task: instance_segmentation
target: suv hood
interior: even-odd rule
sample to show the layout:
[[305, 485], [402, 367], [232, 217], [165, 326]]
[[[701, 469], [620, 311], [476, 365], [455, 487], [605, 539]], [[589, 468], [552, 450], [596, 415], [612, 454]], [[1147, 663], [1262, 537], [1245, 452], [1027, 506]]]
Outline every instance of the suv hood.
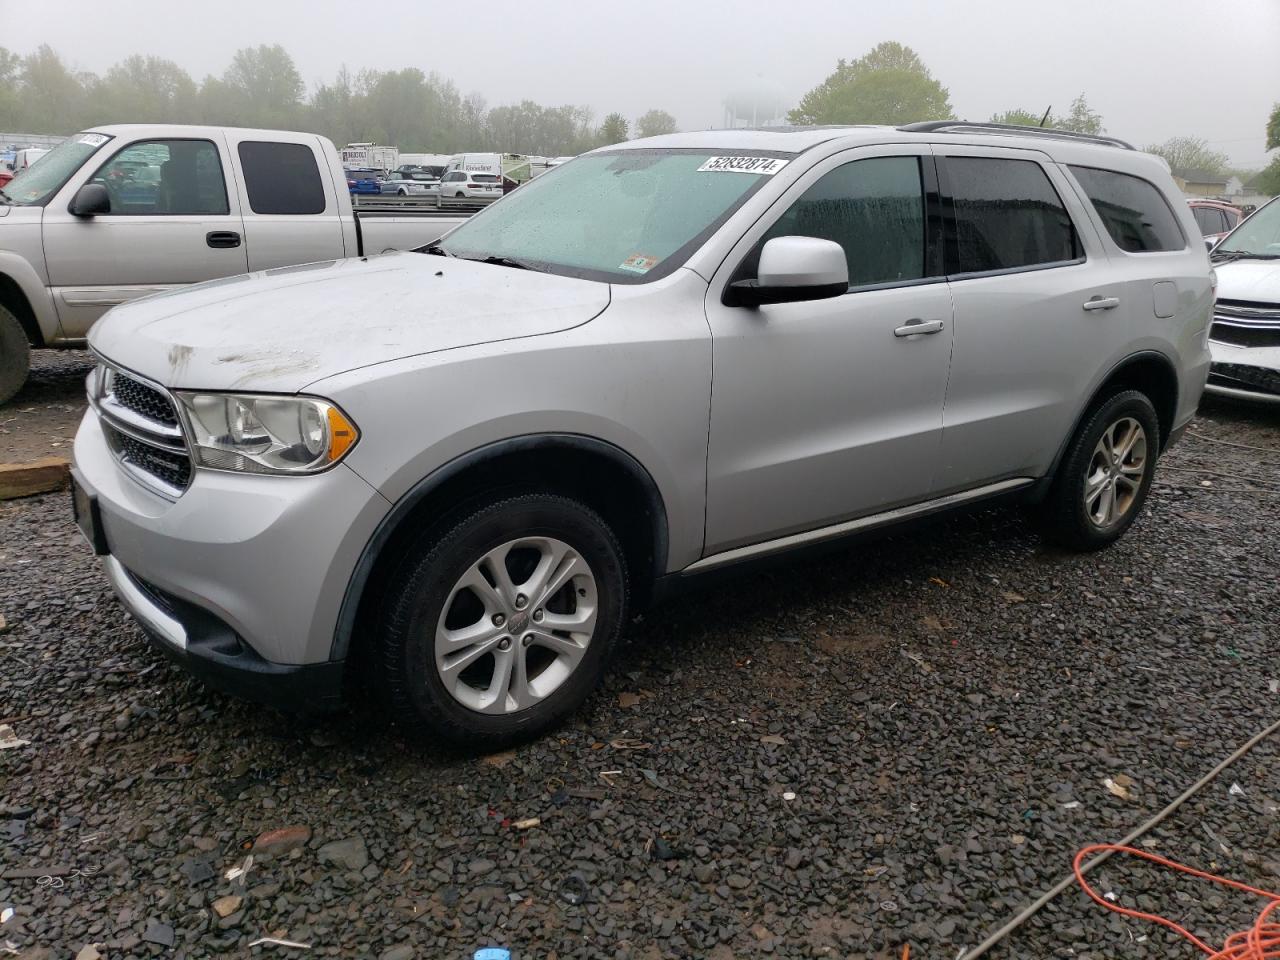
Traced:
[[444, 257], [402, 252], [374, 257], [315, 263], [226, 278], [149, 296], [114, 308], [89, 331], [89, 345], [105, 358], [168, 387], [217, 390], [232, 389], [294, 393], [321, 379], [364, 366], [424, 353], [560, 331], [590, 321], [606, 308], [611, 297], [608, 284]]
[[1242, 260], [1214, 265], [1218, 280], [1216, 295], [1219, 300], [1239, 300], [1280, 305], [1280, 260]]

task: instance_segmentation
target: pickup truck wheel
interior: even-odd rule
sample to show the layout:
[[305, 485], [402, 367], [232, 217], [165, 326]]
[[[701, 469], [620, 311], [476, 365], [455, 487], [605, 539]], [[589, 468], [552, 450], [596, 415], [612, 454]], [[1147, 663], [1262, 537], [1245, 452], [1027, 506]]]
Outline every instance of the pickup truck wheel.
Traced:
[[1126, 390], [1111, 396], [1093, 407], [1071, 442], [1043, 506], [1046, 536], [1063, 547], [1079, 551], [1097, 550], [1115, 542], [1128, 530], [1141, 510], [1151, 484], [1160, 445], [1158, 419], [1150, 399], [1140, 391]]
[[471, 750], [495, 750], [536, 736], [560, 724], [586, 700], [598, 683], [623, 625], [628, 601], [624, 553], [614, 534], [594, 511], [573, 499], [547, 494], [525, 494], [483, 506], [409, 553], [390, 583], [379, 633], [378, 668], [397, 719], [427, 743], [442, 741]]
[[22, 388], [28, 376], [30, 361], [30, 349], [26, 333], [17, 317], [5, 307], [0, 306], [0, 404], [6, 403]]

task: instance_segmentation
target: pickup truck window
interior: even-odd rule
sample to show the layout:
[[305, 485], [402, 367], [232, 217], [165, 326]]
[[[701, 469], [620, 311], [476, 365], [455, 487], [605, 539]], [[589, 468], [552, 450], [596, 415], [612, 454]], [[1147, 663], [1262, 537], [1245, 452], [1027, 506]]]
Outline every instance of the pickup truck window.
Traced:
[[952, 157], [945, 158], [945, 169], [954, 208], [955, 237], [950, 269], [962, 274], [1007, 270], [1077, 261], [1083, 255], [1070, 215], [1041, 166], [1035, 161], [989, 157]]
[[217, 147], [209, 140], [157, 140], [135, 142], [122, 149], [96, 171], [91, 180], [105, 185], [111, 198], [111, 214], [116, 215], [167, 215], [226, 216], [229, 211], [224, 175]]
[[65, 140], [40, 159], [39, 163], [18, 175], [1, 192], [9, 202], [21, 205], [44, 205], [91, 156], [112, 138], [103, 134], [81, 133]]
[[326, 206], [323, 186], [313, 151], [306, 144], [251, 141], [243, 141], [238, 146], [238, 152], [245, 179], [250, 208], [256, 214], [279, 215], [310, 215], [323, 213]]
[[[760, 241], [753, 254], [756, 263], [763, 243], [777, 236], [809, 236], [841, 243], [846, 255], [851, 287], [916, 280], [925, 278], [925, 203], [919, 157], [868, 158], [844, 164], [821, 177], [777, 220]], [[755, 276], [755, 263], [751, 265], [751, 275]]]
[[[438, 247], [445, 253], [469, 259], [501, 258], [547, 272], [611, 282], [644, 283], [672, 273], [752, 194], [771, 178], [767, 173], [729, 169], [723, 164], [708, 170], [712, 159], [726, 160], [725, 151], [673, 149], [637, 149], [588, 154], [534, 179], [451, 232]], [[791, 154], [770, 154], [774, 163], [762, 163], [757, 151], [754, 166], [776, 171]]]

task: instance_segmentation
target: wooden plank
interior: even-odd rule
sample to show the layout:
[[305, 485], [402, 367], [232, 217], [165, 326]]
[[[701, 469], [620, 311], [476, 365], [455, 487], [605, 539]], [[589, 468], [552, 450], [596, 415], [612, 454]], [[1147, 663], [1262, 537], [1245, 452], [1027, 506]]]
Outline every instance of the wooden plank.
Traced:
[[69, 481], [69, 461], [59, 457], [48, 457], [23, 464], [0, 464], [0, 501], [66, 489]]

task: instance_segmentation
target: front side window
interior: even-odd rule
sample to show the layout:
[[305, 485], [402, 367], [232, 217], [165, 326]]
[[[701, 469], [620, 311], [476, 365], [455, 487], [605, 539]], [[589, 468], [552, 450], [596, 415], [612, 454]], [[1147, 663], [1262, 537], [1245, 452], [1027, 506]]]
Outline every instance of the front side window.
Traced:
[[280, 215], [310, 215], [323, 213], [326, 207], [323, 185], [313, 151], [305, 144], [272, 142], [244, 141], [239, 144], [238, 152], [244, 175], [250, 207], [255, 214]]
[[585, 155], [529, 182], [453, 230], [434, 249], [469, 259], [501, 258], [537, 270], [617, 283], [642, 283], [672, 273], [756, 190], [787, 162], [778, 155], [727, 156], [724, 151], [690, 149], [627, 149]]
[[[845, 251], [851, 287], [918, 280], [926, 276], [925, 204], [919, 157], [886, 157], [853, 161], [828, 172], [809, 188], [771, 227], [754, 250], [752, 260], [758, 262], [759, 250], [767, 240], [782, 236], [806, 236], [838, 242]], [[747, 269], [754, 274], [754, 263]]]
[[949, 237], [950, 269], [963, 274], [1024, 268], [1077, 261], [1083, 254], [1069, 214], [1041, 166], [1034, 161], [988, 157], [946, 157], [945, 167], [954, 214], [954, 234]]
[[1113, 241], [1124, 251], [1134, 253], [1184, 250], [1186, 241], [1171, 209], [1158, 189], [1149, 182], [1138, 177], [1113, 171], [1071, 165], [1070, 170], [1085, 192]]
[[53, 196], [90, 157], [112, 138], [109, 134], [81, 133], [68, 138], [41, 157], [38, 163], [15, 175], [12, 181], [0, 188], [0, 204], [7, 202], [19, 205], [42, 205], [48, 202]]
[[133, 143], [117, 153], [94, 173], [91, 182], [104, 184], [110, 196], [112, 215], [162, 215], [221, 216], [229, 213], [224, 175], [217, 147], [209, 140], [153, 140]]

